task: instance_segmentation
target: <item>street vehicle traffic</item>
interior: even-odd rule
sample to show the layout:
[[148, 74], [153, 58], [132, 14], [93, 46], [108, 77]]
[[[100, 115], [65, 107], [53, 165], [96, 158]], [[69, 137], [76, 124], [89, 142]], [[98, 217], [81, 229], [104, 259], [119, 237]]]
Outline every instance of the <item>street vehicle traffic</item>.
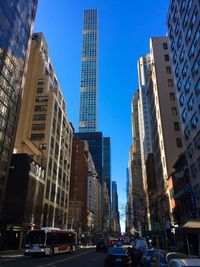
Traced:
[[120, 266], [127, 267], [131, 267], [132, 265], [132, 261], [131, 257], [128, 253], [128, 250], [122, 246], [114, 246], [109, 248], [106, 256], [104, 266], [107, 267]]
[[103, 239], [99, 239], [101, 240], [97, 240], [96, 247], [96, 252], [102, 251], [106, 252], [107, 250], [107, 245], [105, 240]]
[[71, 252], [76, 250], [77, 246], [77, 235], [75, 231], [71, 229], [69, 230], [62, 230], [58, 228], [44, 227], [46, 228], [42, 228], [39, 230], [31, 230], [28, 234], [26, 241], [24, 254], [25, 256], [46, 255], [53, 255], [58, 253]]
[[152, 267], [166, 267], [167, 265], [167, 261], [166, 257], [167, 253], [165, 250], [156, 250], [153, 254], [149, 263], [149, 266]]
[[144, 267], [148, 267], [150, 263], [150, 261], [154, 252], [155, 252], [155, 249], [147, 249], [143, 254], [141, 260], [141, 266]]

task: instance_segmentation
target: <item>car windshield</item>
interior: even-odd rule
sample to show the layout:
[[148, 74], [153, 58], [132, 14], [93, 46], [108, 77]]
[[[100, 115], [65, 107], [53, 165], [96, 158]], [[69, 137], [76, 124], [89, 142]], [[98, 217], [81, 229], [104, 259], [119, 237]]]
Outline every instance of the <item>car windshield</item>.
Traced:
[[45, 242], [45, 232], [43, 230], [39, 230], [37, 231], [31, 231], [29, 232], [26, 240], [26, 244], [44, 244]]
[[109, 248], [108, 253], [108, 254], [112, 255], [110, 254], [119, 254], [121, 255], [124, 254], [122, 255], [126, 254], [126, 249], [122, 247], [111, 247], [113, 248]]
[[[146, 241], [144, 240], [138, 240], [138, 245], [141, 246], [146, 246]], [[136, 244], [137, 244], [137, 243], [136, 242]]]

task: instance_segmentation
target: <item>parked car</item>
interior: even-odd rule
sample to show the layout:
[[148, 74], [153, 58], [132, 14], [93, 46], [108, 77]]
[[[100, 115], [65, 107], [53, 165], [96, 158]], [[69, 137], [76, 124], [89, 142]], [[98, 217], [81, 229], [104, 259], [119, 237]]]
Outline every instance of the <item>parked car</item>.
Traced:
[[122, 246], [113, 246], [115, 247], [111, 247], [108, 249], [104, 264], [105, 267], [121, 266], [126, 267], [131, 267], [132, 265], [132, 261], [131, 257], [128, 253], [128, 250]]
[[107, 245], [105, 240], [97, 240], [96, 247], [96, 252], [102, 251], [106, 252], [107, 250]]
[[141, 258], [141, 266], [144, 267], [149, 267], [150, 262], [154, 252], [155, 252], [155, 249], [147, 249], [143, 254]]
[[168, 262], [167, 267], [182, 267], [187, 266], [190, 267], [188, 266], [198, 267], [196, 266], [200, 267], [200, 258], [198, 259], [194, 259], [189, 258], [185, 259], [173, 259]]

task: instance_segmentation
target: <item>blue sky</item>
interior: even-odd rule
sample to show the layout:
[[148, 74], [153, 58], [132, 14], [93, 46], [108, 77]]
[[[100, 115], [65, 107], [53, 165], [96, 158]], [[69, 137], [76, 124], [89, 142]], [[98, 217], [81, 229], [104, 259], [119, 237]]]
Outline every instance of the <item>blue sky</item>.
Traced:
[[[156, 0], [152, 1], [144, 0], [66, 0], [39, 0], [34, 29], [34, 32], [43, 32], [49, 47], [49, 54], [62, 89], [67, 105], [68, 117], [78, 131], [80, 77], [81, 59], [82, 29], [82, 20], [83, 10], [89, 8], [98, 8], [99, 30], [99, 38], [98, 91], [98, 130], [103, 132], [103, 136], [110, 136], [111, 140], [111, 172], [112, 180], [117, 180], [119, 200], [119, 208], [123, 210], [126, 200], [126, 170], [128, 163], [128, 155], [131, 144], [131, 101], [134, 93], [138, 86], [137, 71], [137, 59], [141, 56], [149, 52], [149, 41], [150, 37], [161, 36], [166, 34], [166, 17], [169, 0]], [[122, 231], [124, 228], [124, 224], [122, 219]]]

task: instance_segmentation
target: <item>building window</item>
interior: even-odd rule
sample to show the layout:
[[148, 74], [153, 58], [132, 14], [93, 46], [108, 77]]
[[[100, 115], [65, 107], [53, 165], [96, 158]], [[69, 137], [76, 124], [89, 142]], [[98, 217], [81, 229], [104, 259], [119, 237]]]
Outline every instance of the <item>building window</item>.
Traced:
[[183, 106], [185, 97], [184, 98], [184, 94], [182, 93], [179, 99], [179, 102], [180, 106]]
[[187, 116], [187, 110], [185, 108], [182, 113], [182, 119], [183, 123], [186, 122]]
[[194, 115], [193, 115], [191, 120], [190, 121], [191, 127], [195, 129], [198, 122], [198, 117], [196, 112], [195, 111]]
[[186, 61], [182, 70], [182, 76], [183, 78], [186, 77], [188, 66], [187, 61]]
[[177, 64], [175, 70], [175, 76], [178, 77], [179, 73], [179, 64]]
[[174, 93], [170, 93], [170, 101], [175, 101], [175, 94]]
[[42, 87], [38, 87], [36, 92], [38, 93], [36, 94], [42, 94], [43, 92], [43, 88]]
[[179, 91], [181, 91], [182, 87], [181, 89], [182, 85], [182, 79], [179, 79], [177, 85], [178, 92]]
[[177, 148], [181, 148], [182, 146], [182, 142], [181, 138], [176, 138], [176, 142]]
[[177, 53], [178, 52], [174, 51], [173, 59], [173, 63], [176, 64], [177, 60]]
[[167, 74], [171, 74], [171, 67], [167, 66], [166, 68], [166, 72]]
[[47, 111], [48, 107], [47, 105], [35, 105], [34, 107], [34, 111]]
[[39, 144], [39, 149], [42, 150], [46, 150], [47, 144]]
[[172, 115], [175, 116], [177, 115], [177, 108], [176, 107], [172, 107]]
[[193, 107], [195, 100], [193, 96], [193, 94], [192, 94], [189, 99], [187, 103], [188, 111], [190, 111], [194, 108]]
[[48, 102], [48, 96], [40, 96], [35, 98], [35, 102]]
[[174, 130], [176, 131], [180, 131], [180, 129], [179, 122], [174, 122]]
[[41, 141], [44, 140], [45, 136], [45, 134], [41, 133], [39, 134], [31, 134], [31, 140], [36, 140], [37, 142], [37, 140]]
[[184, 90], [185, 94], [188, 94], [190, 90], [191, 84], [191, 78], [189, 77], [185, 85]]
[[199, 79], [196, 84], [195, 87], [195, 93], [196, 97], [200, 95], [200, 79]]
[[46, 120], [46, 114], [34, 114], [33, 117], [33, 121], [37, 121], [38, 119], [38, 121], [42, 120]]
[[32, 127], [33, 132], [35, 130], [45, 130], [45, 124], [33, 124]]
[[165, 61], [168, 62], [169, 60], [169, 55], [167, 53], [165, 56], [164, 54]]
[[37, 84], [37, 85], [42, 86], [40, 85], [44, 85], [44, 80], [40, 79], [38, 79]]
[[164, 50], [168, 49], [168, 44], [167, 43], [163, 43], [163, 49], [166, 49]]
[[183, 47], [180, 54], [179, 59], [181, 63], [182, 63], [185, 57], [185, 51], [184, 47]]
[[172, 79], [168, 79], [168, 87], [173, 87], [173, 80]]
[[190, 129], [189, 125], [185, 128], [184, 133], [185, 139], [188, 140], [191, 132]]

